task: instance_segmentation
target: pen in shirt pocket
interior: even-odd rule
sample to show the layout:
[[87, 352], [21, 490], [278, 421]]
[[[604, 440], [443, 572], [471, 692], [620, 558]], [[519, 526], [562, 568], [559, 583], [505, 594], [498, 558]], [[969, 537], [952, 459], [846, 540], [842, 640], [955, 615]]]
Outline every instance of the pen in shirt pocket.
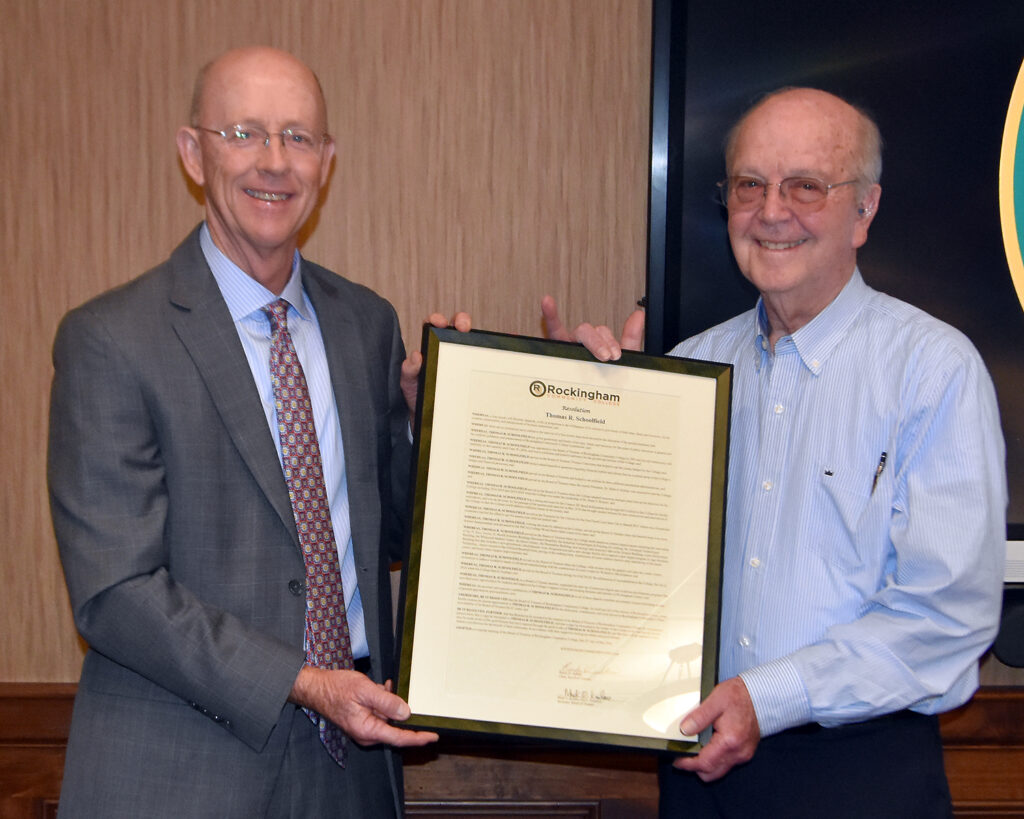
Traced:
[[873, 477], [871, 492], [873, 494], [877, 486], [878, 481], [884, 470], [887, 459], [887, 452], [883, 451], [881, 455]]

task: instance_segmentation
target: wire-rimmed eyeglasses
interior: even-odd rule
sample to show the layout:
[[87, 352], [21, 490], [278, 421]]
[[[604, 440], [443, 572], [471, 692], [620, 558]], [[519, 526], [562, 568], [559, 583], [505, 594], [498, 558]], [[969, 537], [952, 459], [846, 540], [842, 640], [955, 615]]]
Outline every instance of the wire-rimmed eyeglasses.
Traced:
[[283, 148], [300, 152], [314, 154], [319, 152], [324, 144], [330, 140], [330, 136], [325, 133], [319, 136], [308, 130], [300, 128], [291, 128], [278, 132], [270, 132], [257, 126], [245, 125], [233, 125], [220, 129], [211, 128], [197, 125], [196, 129], [217, 135], [223, 138], [229, 147], [243, 149], [259, 146], [269, 147], [271, 137], [280, 137]]
[[806, 212], [814, 211], [823, 207], [830, 191], [835, 188], [855, 183], [860, 180], [855, 179], [834, 183], [828, 183], [813, 177], [789, 177], [778, 182], [770, 183], [760, 178], [749, 176], [733, 176], [717, 183], [720, 202], [727, 207], [741, 210], [759, 207], [766, 198], [768, 189], [774, 187], [778, 188], [780, 197], [788, 206]]

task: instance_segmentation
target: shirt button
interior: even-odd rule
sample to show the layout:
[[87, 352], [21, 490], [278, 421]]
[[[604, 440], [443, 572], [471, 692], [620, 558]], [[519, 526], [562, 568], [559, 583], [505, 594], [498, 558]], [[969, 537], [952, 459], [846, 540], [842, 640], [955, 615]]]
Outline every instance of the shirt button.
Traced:
[[784, 409], [783, 405], [779, 404], [775, 404], [773, 409], [775, 414], [778, 415], [783, 413]]
[[773, 483], [769, 480], [765, 480], [762, 484], [763, 491], [771, 491], [773, 487]]
[[742, 636], [739, 640], [739, 644], [743, 647], [749, 647], [751, 642], [750, 638], [746, 636]]
[[762, 350], [767, 350], [768, 348], [768, 343], [767, 341], [763, 336], [760, 341]]
[[754, 557], [750, 559], [749, 564], [752, 568], [758, 568], [761, 564], [760, 558]]

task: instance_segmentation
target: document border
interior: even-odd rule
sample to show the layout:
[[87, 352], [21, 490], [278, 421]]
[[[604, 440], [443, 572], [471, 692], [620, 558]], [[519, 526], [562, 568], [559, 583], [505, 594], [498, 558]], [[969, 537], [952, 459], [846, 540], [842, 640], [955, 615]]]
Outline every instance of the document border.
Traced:
[[[443, 345], [468, 345], [485, 349], [519, 352], [534, 356], [579, 360], [593, 366], [593, 356], [579, 344], [474, 330], [466, 333], [425, 325], [422, 338], [423, 365], [421, 369], [413, 446], [411, 514], [408, 559], [402, 579], [398, 622], [399, 668], [397, 694], [408, 700], [412, 675], [413, 651], [426, 507], [429, 463], [436, 406], [437, 371]], [[726, 484], [732, 367], [728, 364], [625, 351], [618, 361], [598, 364], [602, 367], [626, 367], [696, 376], [715, 381], [711, 449], [710, 502], [707, 509], [708, 534], [700, 695], [704, 699], [716, 684], [718, 667], [722, 555], [724, 542]], [[466, 732], [688, 753], [696, 753], [711, 735], [706, 731], [697, 742], [658, 738], [649, 736], [520, 724], [512, 722], [413, 713], [404, 725]]]

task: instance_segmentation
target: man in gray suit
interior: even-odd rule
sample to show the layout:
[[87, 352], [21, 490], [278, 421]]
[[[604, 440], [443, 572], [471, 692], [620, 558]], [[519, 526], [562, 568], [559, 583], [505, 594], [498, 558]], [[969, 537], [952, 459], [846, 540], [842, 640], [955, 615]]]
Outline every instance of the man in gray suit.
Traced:
[[[392, 726], [409, 715], [408, 705], [389, 691], [394, 663], [389, 566], [401, 553], [409, 449], [408, 402], [414, 398], [418, 356], [406, 361], [395, 312], [381, 297], [299, 257], [296, 240], [326, 181], [334, 152], [322, 93], [314, 73], [292, 56], [266, 47], [230, 51], [203, 69], [197, 81], [190, 126], [181, 128], [176, 139], [185, 171], [205, 192], [205, 221], [160, 266], [67, 314], [55, 338], [48, 474], [54, 524], [77, 626], [88, 645], [73, 717], [60, 808], [62, 817], [401, 816], [402, 772], [390, 746], [424, 745], [437, 737]], [[278, 326], [264, 308], [279, 300], [308, 386], [335, 549], [327, 550], [344, 594], [344, 620], [351, 648], [343, 664], [312, 660], [306, 587], [311, 584], [284, 469], [288, 444], [279, 439], [277, 375], [271, 373]], [[336, 732], [342, 751], [329, 752], [320, 734]]]

